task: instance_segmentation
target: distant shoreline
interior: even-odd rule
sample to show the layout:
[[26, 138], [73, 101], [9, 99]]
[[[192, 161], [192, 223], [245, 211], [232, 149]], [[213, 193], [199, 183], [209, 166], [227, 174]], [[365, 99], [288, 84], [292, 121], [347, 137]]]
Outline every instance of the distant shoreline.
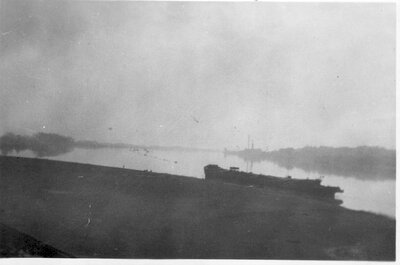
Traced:
[[224, 153], [227, 156], [234, 155], [246, 161], [253, 162], [270, 161], [281, 167], [288, 169], [298, 168], [308, 172], [317, 172], [323, 175], [340, 175], [354, 177], [360, 179], [366, 179], [370, 180], [379, 179], [396, 179], [396, 151], [378, 147], [361, 146], [352, 148], [348, 147], [333, 147], [321, 146], [319, 147], [306, 147], [297, 149], [291, 148], [281, 149], [267, 152], [260, 149], [247, 149], [236, 151], [225, 150]]

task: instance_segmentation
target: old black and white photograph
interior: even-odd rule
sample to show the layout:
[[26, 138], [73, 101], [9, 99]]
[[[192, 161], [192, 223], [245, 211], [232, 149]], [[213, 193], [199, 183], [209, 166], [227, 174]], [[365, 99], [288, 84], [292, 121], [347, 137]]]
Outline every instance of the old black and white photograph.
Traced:
[[0, 261], [60, 258], [64, 259], [172, 260], [305, 261], [396, 261], [396, 2], [160, 1], [0, 0]]

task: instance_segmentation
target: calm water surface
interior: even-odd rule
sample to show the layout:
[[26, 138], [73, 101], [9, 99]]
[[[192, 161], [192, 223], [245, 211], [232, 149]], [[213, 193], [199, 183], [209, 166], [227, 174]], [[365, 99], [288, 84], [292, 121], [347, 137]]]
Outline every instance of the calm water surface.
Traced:
[[[314, 179], [322, 176], [315, 172], [307, 172], [298, 168], [290, 169], [282, 168], [268, 161], [264, 161], [251, 164], [233, 156], [224, 157], [224, 153], [212, 152], [192, 152], [170, 151], [152, 151], [146, 152], [142, 150], [135, 152], [124, 149], [76, 149], [73, 151], [50, 159], [118, 167], [122, 167], [141, 170], [150, 170], [157, 172], [189, 176], [200, 178], [204, 178], [204, 174], [203, 167], [208, 164], [217, 164], [225, 169], [231, 166], [237, 166], [243, 171], [249, 171], [259, 174], [266, 174], [284, 177], [290, 175], [295, 178], [307, 178]], [[345, 192], [335, 196], [343, 201], [342, 207], [358, 210], [363, 210], [386, 215], [395, 218], [395, 182], [394, 178], [390, 180], [364, 180], [359, 178], [334, 175], [324, 175], [322, 179], [322, 185], [340, 186]], [[24, 156], [30, 156], [27, 152]]]

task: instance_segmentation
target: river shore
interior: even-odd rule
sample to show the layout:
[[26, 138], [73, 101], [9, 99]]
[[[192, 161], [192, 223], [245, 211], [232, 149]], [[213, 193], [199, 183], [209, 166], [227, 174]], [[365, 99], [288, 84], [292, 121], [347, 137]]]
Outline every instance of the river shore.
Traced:
[[[0, 156], [0, 223], [30, 236], [41, 242], [71, 256], [83, 258], [137, 258], [236, 259], [365, 260], [395, 260], [395, 220], [367, 212], [349, 210], [334, 204], [303, 196], [269, 188], [260, 189], [188, 177], [142, 171], [49, 160]], [[2, 240], [3, 245], [9, 243]]]

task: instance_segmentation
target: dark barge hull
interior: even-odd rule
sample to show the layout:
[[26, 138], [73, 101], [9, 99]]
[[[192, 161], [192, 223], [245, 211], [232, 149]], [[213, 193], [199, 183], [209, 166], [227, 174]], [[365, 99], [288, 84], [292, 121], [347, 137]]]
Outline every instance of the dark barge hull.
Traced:
[[321, 199], [330, 200], [337, 203], [341, 201], [335, 200], [335, 194], [343, 191], [339, 187], [323, 186], [322, 187], [320, 179], [302, 179], [284, 178], [266, 175], [256, 174], [224, 169], [216, 165], [208, 165], [204, 167], [205, 177], [208, 180], [215, 180], [247, 186], [252, 186], [262, 188], [268, 187], [286, 190]]

